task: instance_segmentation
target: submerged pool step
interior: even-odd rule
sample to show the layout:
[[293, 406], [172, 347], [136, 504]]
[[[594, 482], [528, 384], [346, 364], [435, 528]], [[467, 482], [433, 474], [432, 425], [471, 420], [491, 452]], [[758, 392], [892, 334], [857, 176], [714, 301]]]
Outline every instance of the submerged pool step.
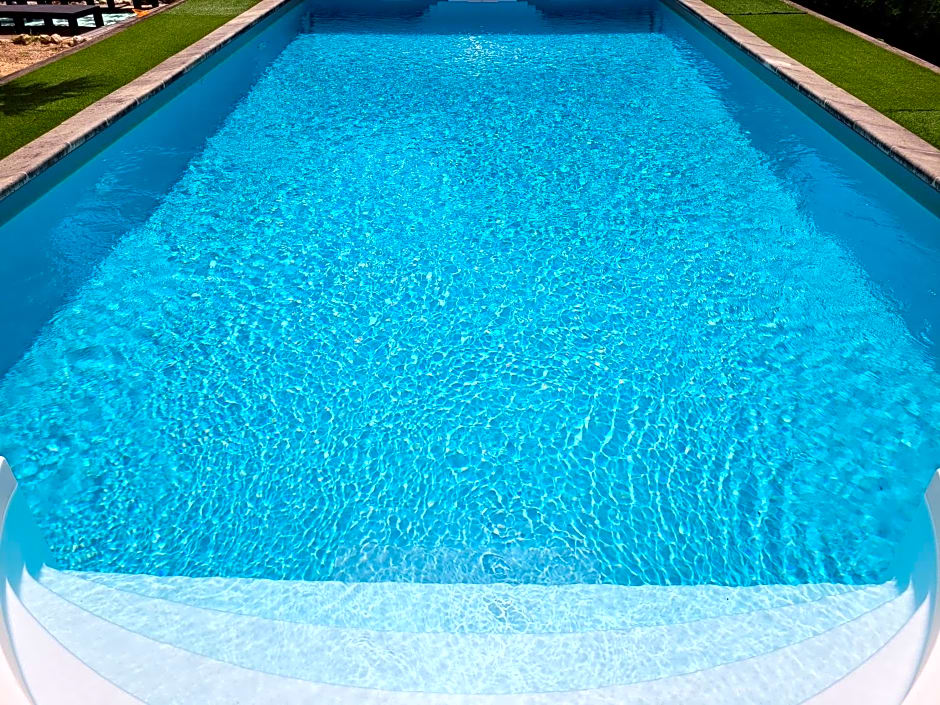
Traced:
[[[841, 678], [874, 653], [904, 625], [913, 610], [915, 599], [909, 591], [812, 638], [753, 657], [674, 677], [577, 692], [548, 692], [544, 687], [533, 693], [476, 695], [405, 692], [337, 686], [282, 677], [232, 665], [188, 651], [176, 645], [162, 643], [114, 624], [79, 607], [25, 575], [19, 591], [23, 603], [45, 628], [88, 666], [120, 688], [153, 705], [196, 703], [200, 705], [229, 705], [240, 702], [256, 705], [349, 704], [432, 705], [578, 705], [609, 704], [664, 705], [682, 702], [711, 705], [745, 702], [766, 705], [797, 705]], [[551, 650], [536, 655], [550, 659], [556, 653]], [[232, 623], [228, 632], [234, 636], [240, 626]], [[568, 660], [578, 660], [580, 653], [567, 653]], [[413, 652], [407, 659], [421, 658]]]
[[[240, 667], [307, 681], [394, 691], [425, 691], [445, 693], [515, 693], [593, 689], [667, 678], [746, 659], [810, 639], [885, 604], [900, 604], [894, 586], [874, 586], [804, 602], [739, 614], [704, 618], [695, 621], [618, 629], [545, 633], [467, 633], [396, 631], [344, 628], [276, 620], [198, 607], [132, 593], [63, 572], [43, 570], [41, 584], [89, 613], [150, 639]], [[898, 609], [896, 629], [913, 610]], [[855, 654], [860, 662], [868, 654]]]
[[[354, 583], [228, 578], [196, 578], [64, 571], [68, 574], [117, 589], [198, 607], [277, 620], [346, 628], [410, 632], [541, 633], [606, 630], [688, 622], [706, 618], [746, 613], [814, 601], [865, 587], [876, 593], [892, 591], [890, 586], [857, 586], [821, 584], [740, 587], [708, 586], [629, 586], [593, 584], [551, 586], [537, 585], [402, 583], [396, 582]], [[42, 579], [54, 581], [57, 576], [47, 570]]]

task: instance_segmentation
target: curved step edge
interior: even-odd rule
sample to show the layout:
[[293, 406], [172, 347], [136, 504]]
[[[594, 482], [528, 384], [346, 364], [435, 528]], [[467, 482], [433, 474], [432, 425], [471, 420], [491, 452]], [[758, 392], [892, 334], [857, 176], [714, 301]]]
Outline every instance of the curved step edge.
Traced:
[[921, 544], [921, 552], [916, 560], [913, 574], [915, 580], [926, 586], [926, 601], [929, 605], [928, 630], [915, 679], [902, 705], [935, 705], [940, 688], [940, 467], [932, 477], [924, 496], [922, 528], [918, 529], [915, 524], [912, 542]]
[[464, 634], [399, 632], [345, 629], [275, 621], [188, 606], [153, 598], [144, 598], [51, 570], [40, 583], [86, 611], [147, 637], [241, 667], [309, 681], [392, 690], [430, 690], [436, 692], [526, 692], [537, 690], [561, 691], [602, 687], [665, 678], [748, 658], [810, 638], [853, 619], [897, 597], [897, 592], [881, 591], [848, 593], [805, 604], [788, 606], [743, 616], [719, 617], [691, 623], [610, 631], [551, 634]]
[[573, 631], [598, 631], [689, 622], [712, 617], [738, 615], [816, 600], [877, 585], [808, 584], [735, 587], [712, 585], [680, 586], [626, 586], [601, 584], [547, 586], [543, 585], [319, 582], [215, 577], [200, 578], [63, 571], [71, 575], [145, 597], [158, 598], [191, 606], [275, 620], [344, 628], [366, 628], [390, 631], [484, 633], [555, 633]]
[[[230, 705], [237, 703], [256, 705], [519, 705], [673, 705], [677, 702], [693, 702], [697, 705], [725, 705], [729, 702], [746, 702], [764, 705], [797, 705], [856, 667], [859, 661], [846, 657], [844, 644], [855, 643], [874, 653], [886, 641], [888, 631], [900, 629], [906, 622], [912, 596], [905, 594], [874, 610], [811, 639], [760, 656], [672, 678], [592, 690], [544, 693], [478, 695], [396, 692], [321, 684], [262, 673], [207, 658], [170, 645], [162, 644], [98, 618], [34, 582], [30, 587], [48, 594], [45, 599], [54, 602], [58, 627], [45, 624], [67, 648], [73, 649], [92, 668], [151, 705]], [[819, 664], [826, 663], [826, 672], [819, 672]]]
[[881, 648], [857, 668], [816, 695], [805, 701], [803, 705], [844, 705], [848, 703], [865, 703], [869, 705], [897, 705], [903, 701], [914, 678], [929, 628], [929, 601], [923, 601], [909, 621]]
[[106, 679], [82, 661], [45, 629], [22, 603], [8, 584], [7, 589], [6, 613], [12, 642], [19, 667], [32, 701], [36, 705], [143, 705], [144, 703]]
[[0, 701], [12, 705], [30, 705], [26, 687], [13, 648], [9, 631], [7, 612], [7, 604], [16, 598], [9, 584], [10, 572], [19, 569], [19, 556], [11, 556], [13, 539], [8, 523], [10, 508], [17, 485], [15, 478], [5, 458], [0, 455]]

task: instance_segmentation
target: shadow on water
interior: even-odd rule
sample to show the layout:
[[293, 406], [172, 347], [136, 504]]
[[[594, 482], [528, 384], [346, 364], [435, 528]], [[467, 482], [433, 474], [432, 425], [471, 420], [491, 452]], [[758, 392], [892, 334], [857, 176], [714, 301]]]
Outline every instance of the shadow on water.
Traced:
[[[296, 36], [302, 5], [287, 10], [289, 17], [256, 28], [158, 96], [89, 141], [0, 203], [0, 280], [5, 284], [0, 292], [0, 318], [5, 328], [0, 352], [0, 378], [25, 354], [43, 327], [90, 277], [120, 239], [146, 222], [228, 114], [275, 57]], [[85, 78], [21, 88], [10, 84], [0, 87], [0, 112], [49, 109], [49, 103], [94, 87], [94, 80]], [[224, 60], [226, 69], [209, 72]]]
[[585, 2], [574, 0], [355, 0], [347, 3], [336, 0], [312, 0], [307, 6], [303, 31], [339, 30], [344, 32], [369, 33], [420, 33], [425, 34], [496, 33], [530, 34], [534, 33], [637, 32], [659, 32], [660, 7], [656, 0], [589, 0]]

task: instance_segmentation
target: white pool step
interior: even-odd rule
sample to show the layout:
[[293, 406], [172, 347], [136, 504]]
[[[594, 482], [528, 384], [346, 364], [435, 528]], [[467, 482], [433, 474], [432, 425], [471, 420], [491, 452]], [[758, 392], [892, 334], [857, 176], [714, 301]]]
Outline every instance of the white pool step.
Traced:
[[141, 705], [142, 702], [103, 677], [62, 646], [36, 619], [22, 604], [10, 586], [4, 585], [6, 622], [16, 646], [17, 668], [30, 691], [28, 698], [18, 682], [1, 684], [0, 701], [5, 705], [108, 705]]
[[609, 630], [527, 633], [398, 632], [385, 630], [340, 628], [212, 610], [123, 591], [64, 572], [44, 570], [42, 584], [83, 609], [134, 632], [218, 660], [248, 668], [304, 680], [389, 690], [496, 693], [587, 689], [668, 677], [744, 659], [815, 636], [883, 604], [898, 593], [889, 586], [876, 586], [816, 600], [737, 615], [704, 618], [697, 621]]
[[[884, 594], [886, 599], [895, 587], [821, 584], [730, 587], [709, 585], [693, 586], [630, 586], [591, 584], [550, 586], [540, 585], [399, 583], [394, 582], [354, 583], [225, 578], [160, 577], [145, 575], [68, 571], [64, 574], [83, 578], [115, 589], [193, 606], [283, 621], [300, 622], [334, 627], [409, 632], [539, 633], [607, 630], [688, 622], [706, 618], [747, 613], [814, 601], [866, 587], [866, 594]], [[45, 578], [53, 588], [57, 575], [46, 570]]]
[[[80, 607], [25, 575], [18, 594], [31, 613], [56, 639], [103, 678], [152, 705], [314, 704], [339, 703], [399, 703], [411, 705], [510, 705], [602, 703], [664, 705], [680, 702], [701, 705], [797, 705], [835, 682], [865, 661], [904, 626], [914, 609], [914, 597], [909, 591], [811, 637], [732, 662], [671, 677], [643, 681], [641, 670], [620, 672], [638, 681], [572, 692], [548, 692], [544, 684], [535, 692], [483, 695], [472, 685], [469, 693], [442, 694], [344, 686], [285, 677], [239, 666], [189, 651], [178, 641], [163, 643], [115, 624]], [[231, 621], [225, 629], [203, 615], [195, 622], [167, 626], [161, 636], [188, 637], [192, 629], [213, 623], [212, 640], [228, 639], [250, 650], [277, 649], [276, 659], [298, 652], [307, 660], [343, 658], [343, 654], [307, 642], [293, 643], [289, 634], [239, 634], [245, 625]], [[558, 635], [521, 635], [525, 639], [545, 639], [536, 650], [526, 651], [526, 657], [540, 660], [589, 662]], [[141, 619], [125, 620], [128, 603], [107, 610], [113, 617], [152, 629], [154, 621], [174, 619], [180, 613], [160, 611], [154, 601], [132, 596], [142, 614]], [[822, 614], [851, 613], [867, 600], [848, 594], [820, 599], [820, 613], [803, 615], [813, 621]], [[773, 628], [774, 621], [750, 613], [728, 623], [718, 641], [726, 644], [743, 636], [750, 622], [760, 622], [756, 630]], [[674, 667], [676, 653], [650, 652], [649, 642], [638, 640], [622, 645], [640, 670], [644, 661], [664, 655]], [[399, 655], [398, 667], [411, 673], [426, 653], [421, 645]], [[480, 667], [479, 660], [463, 665], [452, 651], [433, 666], [451, 670]], [[361, 661], [365, 668], [373, 654], [369, 642], [352, 639], [333, 645], [370, 654]], [[356, 675], [365, 683], [376, 674], [370, 668]], [[116, 599], [123, 597], [112, 590], [98, 595], [92, 602], [107, 594]], [[218, 613], [224, 619], [233, 620], [237, 615]], [[617, 653], [605, 652], [605, 657], [622, 658]], [[748, 641], [764, 649], [768, 643]], [[498, 659], [513, 656], [501, 650]], [[795, 608], [810, 609], [812, 602]], [[786, 606], [768, 612], [794, 609]], [[485, 667], [500, 666], [491, 660]], [[405, 635], [412, 640], [422, 635]]]

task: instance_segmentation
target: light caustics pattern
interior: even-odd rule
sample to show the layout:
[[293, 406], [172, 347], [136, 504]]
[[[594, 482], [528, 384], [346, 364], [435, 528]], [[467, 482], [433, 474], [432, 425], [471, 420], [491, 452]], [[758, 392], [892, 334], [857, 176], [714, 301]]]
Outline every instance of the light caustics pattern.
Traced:
[[[0, 388], [0, 446], [13, 464], [49, 543], [66, 567], [116, 572], [362, 581], [670, 584], [864, 582], [881, 579], [940, 452], [940, 382], [929, 331], [914, 330], [904, 314], [912, 307], [872, 278], [853, 246], [865, 231], [905, 240], [904, 219], [868, 198], [826, 203], [825, 215], [806, 202], [807, 182], [852, 190], [801, 133], [767, 146], [741, 122], [756, 109], [683, 32], [583, 20], [561, 32], [556, 22], [528, 32], [421, 32], [400, 23], [314, 23], [318, 31], [298, 35], [210, 138], [148, 220], [123, 235], [5, 377]], [[770, 125], [798, 114], [783, 105], [764, 108]], [[933, 267], [938, 252], [921, 246], [916, 257]]]

